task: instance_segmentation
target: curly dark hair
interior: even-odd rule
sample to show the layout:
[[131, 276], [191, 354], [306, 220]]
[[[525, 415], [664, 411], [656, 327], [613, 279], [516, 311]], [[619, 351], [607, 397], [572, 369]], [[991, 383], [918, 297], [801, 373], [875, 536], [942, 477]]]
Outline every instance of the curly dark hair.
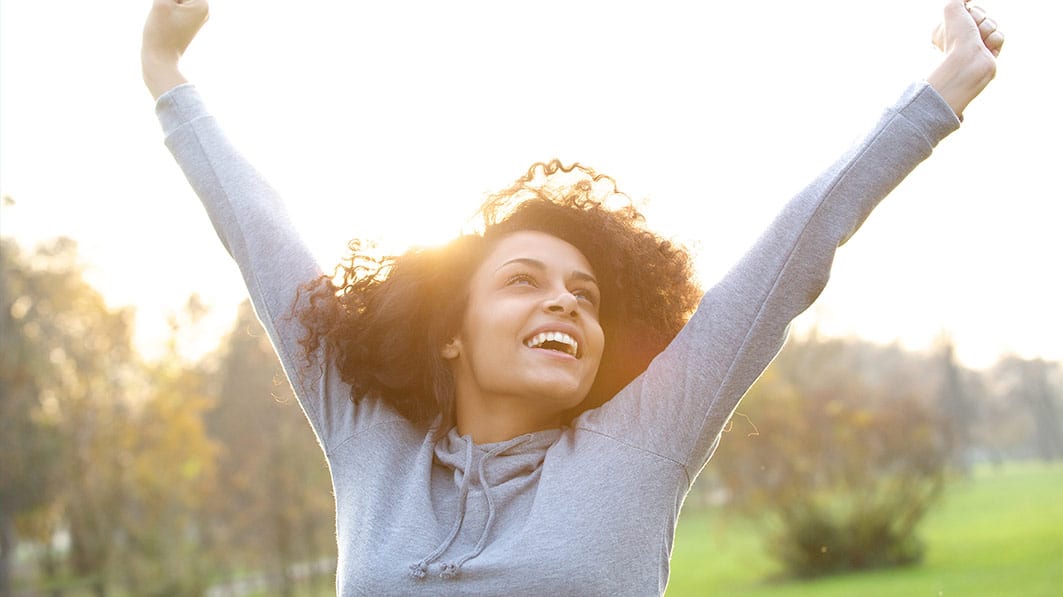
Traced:
[[443, 247], [415, 248], [397, 257], [372, 258], [366, 245], [356, 240], [349, 243], [350, 256], [336, 268], [336, 277], [323, 276], [302, 286], [294, 312], [307, 331], [301, 342], [308, 362], [323, 345], [326, 359], [332, 359], [343, 380], [352, 386], [351, 400], [371, 396], [386, 401], [410, 421], [424, 426], [441, 414], [443, 433], [455, 422], [455, 384], [448, 364], [440, 349], [459, 332], [467, 303], [470, 281], [481, 261], [499, 240], [517, 231], [541, 231], [570, 243], [586, 257], [600, 283], [602, 302], [598, 319], [607, 339], [599, 370], [587, 397], [567, 417], [603, 404], [643, 371], [677, 334], [695, 308], [702, 293], [695, 280], [688, 250], [645, 229], [644, 217], [611, 178], [577, 163], [565, 167], [559, 160], [535, 164], [509, 188], [488, 197], [481, 209], [483, 231], [460, 236]]

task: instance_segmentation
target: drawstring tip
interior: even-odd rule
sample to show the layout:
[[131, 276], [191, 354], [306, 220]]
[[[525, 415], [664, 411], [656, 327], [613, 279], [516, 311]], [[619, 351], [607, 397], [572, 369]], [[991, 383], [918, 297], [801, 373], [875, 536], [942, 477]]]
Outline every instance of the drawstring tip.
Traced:
[[460, 569], [455, 564], [451, 563], [441, 563], [440, 577], [443, 579], [452, 579], [457, 577], [459, 573]]
[[425, 563], [419, 562], [420, 563], [413, 564], [409, 566], [411, 578], [412, 577], [419, 580], [425, 578], [427, 571], [427, 567]]

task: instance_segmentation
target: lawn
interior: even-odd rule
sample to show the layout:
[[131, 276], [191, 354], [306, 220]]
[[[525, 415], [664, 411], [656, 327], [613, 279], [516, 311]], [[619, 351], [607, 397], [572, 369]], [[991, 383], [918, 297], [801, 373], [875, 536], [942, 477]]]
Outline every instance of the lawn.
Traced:
[[672, 562], [672, 571], [667, 596], [739, 595], [762, 596], [902, 595], [963, 596], [992, 595], [1053, 596], [1063, 594], [1063, 464], [1009, 463], [997, 468], [979, 468], [971, 478], [953, 481], [939, 505], [928, 516], [921, 531], [927, 545], [927, 557], [921, 565], [907, 568], [845, 575], [807, 582], [770, 580], [778, 576], [779, 568], [766, 558], [752, 524], [717, 512], [686, 508], [680, 520]]

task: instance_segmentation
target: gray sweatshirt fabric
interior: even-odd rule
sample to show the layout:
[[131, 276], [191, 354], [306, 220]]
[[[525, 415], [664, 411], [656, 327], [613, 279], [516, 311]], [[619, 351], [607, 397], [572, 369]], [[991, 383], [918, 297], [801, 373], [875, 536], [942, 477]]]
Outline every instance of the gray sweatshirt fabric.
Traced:
[[346, 595], [657, 595], [665, 591], [676, 523], [685, 495], [713, 452], [739, 400], [781, 348], [790, 321], [812, 303], [826, 284], [836, 248], [853, 234], [870, 212], [959, 122], [947, 104], [925, 82], [910, 86], [861, 141], [786, 205], [756, 244], [706, 295], [685, 328], [645, 372], [603, 406], [583, 414], [566, 427], [533, 433], [495, 444], [477, 445], [452, 429], [438, 442], [381, 402], [365, 399], [353, 403], [334, 366], [320, 355], [312, 368], [301, 365], [301, 326], [289, 315], [298, 285], [320, 275], [319, 268], [291, 224], [279, 196], [227, 140], [193, 86], [183, 84], [160, 97], [156, 106], [167, 144], [202, 201], [221, 240], [240, 268], [255, 308], [270, 337], [329, 463], [334, 488], [338, 547], [337, 594]]

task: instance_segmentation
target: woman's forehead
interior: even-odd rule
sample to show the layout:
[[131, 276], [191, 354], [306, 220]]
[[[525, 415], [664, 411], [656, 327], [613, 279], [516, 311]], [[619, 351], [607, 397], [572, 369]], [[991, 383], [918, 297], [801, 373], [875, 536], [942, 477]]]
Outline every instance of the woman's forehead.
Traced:
[[567, 271], [579, 270], [593, 276], [593, 269], [585, 256], [573, 245], [553, 235], [538, 231], [519, 231], [507, 235], [499, 240], [485, 258], [482, 269], [493, 271], [512, 265], [520, 265], [550, 269], [559, 269]]

